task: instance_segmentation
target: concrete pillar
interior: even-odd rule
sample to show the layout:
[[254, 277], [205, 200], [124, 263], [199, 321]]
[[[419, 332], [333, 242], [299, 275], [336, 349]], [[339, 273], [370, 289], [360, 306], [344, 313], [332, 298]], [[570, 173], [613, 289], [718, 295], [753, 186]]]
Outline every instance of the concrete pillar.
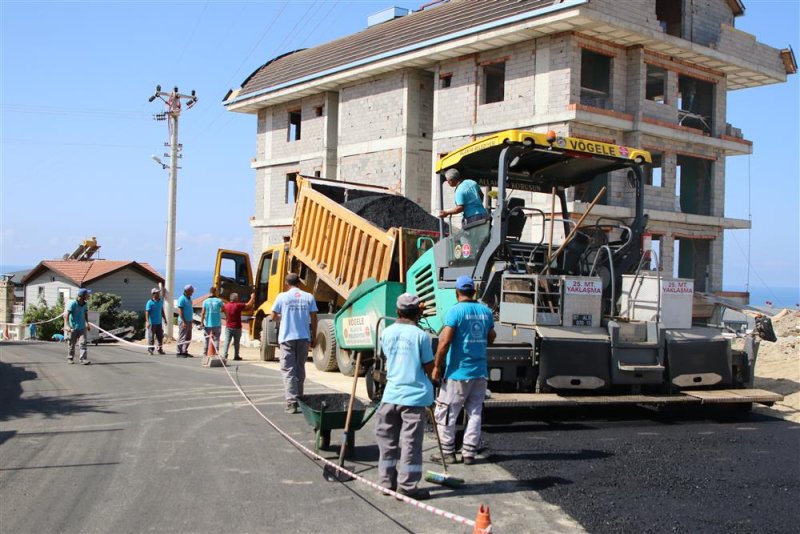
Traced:
[[326, 92], [324, 96], [324, 114], [323, 149], [324, 153], [321, 173], [324, 178], [335, 178], [337, 174], [338, 140], [339, 106], [339, 94], [335, 92]]

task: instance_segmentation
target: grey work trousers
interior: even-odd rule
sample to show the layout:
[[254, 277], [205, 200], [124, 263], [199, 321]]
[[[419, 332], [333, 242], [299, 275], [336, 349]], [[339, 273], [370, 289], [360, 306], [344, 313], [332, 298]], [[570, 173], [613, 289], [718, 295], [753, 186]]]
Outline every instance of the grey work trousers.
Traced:
[[297, 403], [297, 397], [303, 395], [303, 388], [306, 375], [305, 368], [305, 364], [308, 357], [309, 345], [309, 340], [303, 339], [298, 339], [280, 343], [281, 354], [280, 357], [280, 368], [285, 388], [285, 398], [288, 403]]
[[223, 352], [222, 350], [223, 357], [227, 359], [228, 355], [228, 351], [231, 340], [233, 340], [234, 350], [234, 357], [238, 359], [240, 350], [240, 343], [242, 332], [242, 328], [227, 328], [226, 326], [223, 347]]
[[80, 340], [80, 360], [87, 360], [87, 344], [86, 335], [87, 331], [84, 327], [83, 329], [71, 329], [69, 337], [69, 347], [68, 358], [73, 360], [75, 352], [75, 346], [79, 338]]
[[398, 488], [408, 491], [414, 491], [422, 477], [423, 444], [426, 408], [383, 403], [376, 412], [375, 435], [380, 454], [378, 466], [379, 483], [384, 487], [394, 490]]
[[479, 449], [483, 404], [487, 387], [487, 379], [483, 378], [464, 380], [443, 380], [436, 402], [435, 415], [444, 454], [450, 454], [455, 452], [455, 424], [459, 414], [463, 408], [467, 417], [467, 422], [464, 433], [462, 451], [462, 455], [468, 457], [474, 457]]
[[[163, 349], [163, 335], [164, 333], [162, 324], [151, 324], [147, 330], [147, 338], [148, 350], [152, 352], [155, 347], [157, 350], [162, 351]], [[154, 342], [154, 341], [157, 341], [157, 347]]]
[[188, 354], [188, 350], [192, 337], [192, 327], [191, 323], [181, 322], [179, 325], [179, 332], [178, 336], [177, 350], [178, 354]]

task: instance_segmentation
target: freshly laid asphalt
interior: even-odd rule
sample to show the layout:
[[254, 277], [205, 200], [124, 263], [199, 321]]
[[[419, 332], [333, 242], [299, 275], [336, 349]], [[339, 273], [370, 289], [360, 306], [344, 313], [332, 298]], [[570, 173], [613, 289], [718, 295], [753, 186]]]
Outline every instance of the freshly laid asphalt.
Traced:
[[585, 408], [579, 411], [553, 410], [535, 413], [521, 411], [484, 426], [484, 439], [488, 448], [488, 460], [509, 471], [523, 487], [535, 490], [542, 499], [557, 506], [591, 532], [616, 532], [791, 533], [800, 530], [800, 425], [758, 413], [737, 417], [723, 411], [676, 411], [657, 413], [642, 409]]

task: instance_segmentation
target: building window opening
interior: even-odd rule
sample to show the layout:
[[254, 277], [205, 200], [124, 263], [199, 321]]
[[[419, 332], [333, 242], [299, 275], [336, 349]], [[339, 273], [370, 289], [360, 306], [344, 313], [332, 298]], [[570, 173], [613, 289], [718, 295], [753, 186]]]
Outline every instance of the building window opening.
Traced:
[[445, 75], [441, 75], [440, 78], [440, 88], [444, 89], [446, 88], [450, 88], [452, 84], [452, 74], [447, 74]]
[[323, 106], [317, 106], [314, 108], [315, 116], [316, 117], [321, 117], [323, 114]]
[[695, 239], [684, 237], [675, 239], [675, 247], [674, 277], [693, 279], [695, 291], [705, 291], [709, 288], [710, 264], [710, 248], [711, 240], [705, 239]]
[[663, 68], [648, 64], [646, 66], [647, 70], [646, 75], [646, 100], [653, 101], [662, 104], [666, 104], [665, 92], [667, 71]]
[[581, 61], [580, 104], [605, 109], [610, 109], [611, 69], [611, 57], [583, 49], [582, 53]]
[[656, 234], [651, 235], [650, 251], [651, 249], [650, 260], [650, 271], [656, 271], [663, 270], [663, 262], [661, 256], [661, 236]]
[[505, 62], [501, 62], [483, 66], [484, 104], [487, 104], [504, 101], [505, 72]]
[[649, 167], [646, 174], [646, 184], [656, 187], [662, 187], [663, 185], [662, 175], [663, 161], [663, 157], [661, 153], [655, 152], [651, 152], [652, 159], [652, 163]]
[[289, 142], [296, 141], [301, 139], [301, 113], [300, 109], [295, 111], [290, 111], [288, 114], [288, 120], [287, 141]]
[[670, 35], [678, 37], [682, 37], [682, 0], [656, 0], [656, 17], [660, 24], [662, 31]]
[[680, 199], [680, 212], [699, 215], [711, 215], [711, 162], [707, 160], [685, 156], [678, 156], [676, 176], [677, 180], [676, 189]]
[[712, 131], [714, 90], [714, 84], [687, 76], [679, 76], [678, 117], [679, 125], [699, 129], [707, 133]]
[[285, 192], [285, 204], [289, 205], [293, 205], [295, 203], [297, 194], [297, 173], [289, 173], [286, 175]]

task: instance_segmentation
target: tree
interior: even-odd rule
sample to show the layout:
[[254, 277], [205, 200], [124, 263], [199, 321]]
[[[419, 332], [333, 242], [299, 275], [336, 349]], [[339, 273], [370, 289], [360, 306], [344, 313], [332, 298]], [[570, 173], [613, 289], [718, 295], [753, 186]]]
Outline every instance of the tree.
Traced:
[[121, 297], [117, 294], [98, 292], [91, 294], [88, 300], [89, 309], [100, 313], [99, 326], [105, 330], [112, 330], [118, 328], [132, 326], [136, 331], [136, 336], [143, 335], [144, 329], [144, 317], [142, 313], [120, 310], [121, 301]]
[[23, 320], [26, 324], [35, 323], [42, 323], [37, 325], [36, 334], [38, 340], [50, 340], [55, 333], [61, 333], [64, 328], [64, 305], [63, 296], [59, 295], [56, 305], [49, 308], [46, 301], [42, 296], [36, 305], [29, 306], [23, 316]]

